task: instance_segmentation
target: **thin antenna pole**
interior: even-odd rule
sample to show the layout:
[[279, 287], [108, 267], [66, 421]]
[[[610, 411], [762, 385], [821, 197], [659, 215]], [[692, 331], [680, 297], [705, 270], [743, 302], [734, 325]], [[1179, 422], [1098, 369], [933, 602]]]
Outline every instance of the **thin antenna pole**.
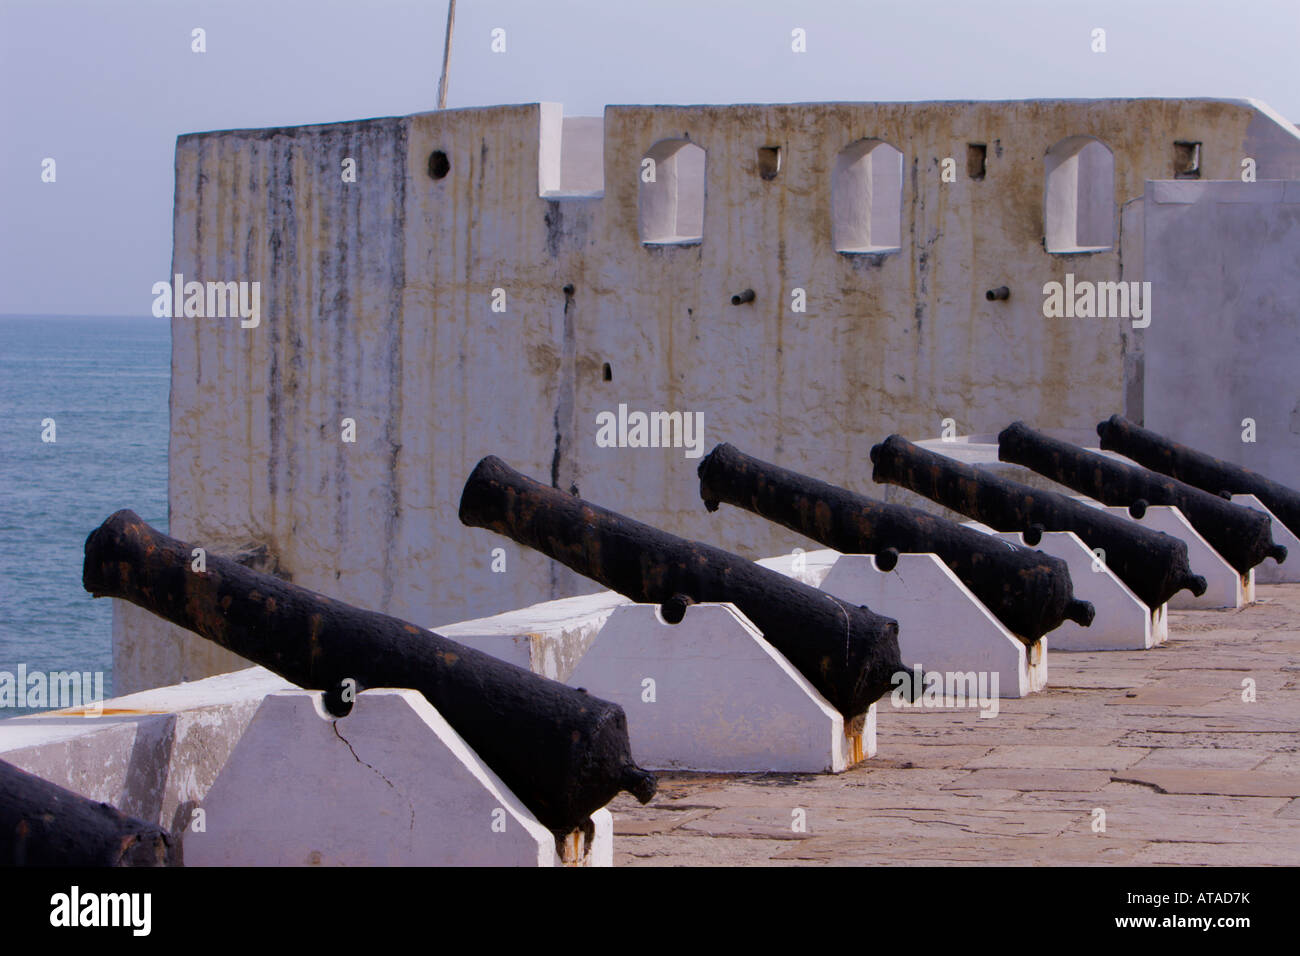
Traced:
[[449, 62], [456, 4], [456, 0], [449, 0], [444, 48], [441, 73], [438, 85], [437, 98], [437, 109], [446, 109], [446, 98]]

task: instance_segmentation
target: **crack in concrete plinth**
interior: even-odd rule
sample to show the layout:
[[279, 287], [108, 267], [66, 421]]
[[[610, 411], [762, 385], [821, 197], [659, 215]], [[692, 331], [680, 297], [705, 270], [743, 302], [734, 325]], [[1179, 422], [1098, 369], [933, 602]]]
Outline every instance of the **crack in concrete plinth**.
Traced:
[[410, 814], [410, 831], [414, 832], [415, 820], [416, 816], [413, 802], [390, 780], [374, 766], [361, 759], [349, 741], [341, 735], [338, 729], [338, 720], [331, 722], [336, 737], [346, 745], [357, 762], [368, 768], [377, 775], [397, 794], [408, 803]]

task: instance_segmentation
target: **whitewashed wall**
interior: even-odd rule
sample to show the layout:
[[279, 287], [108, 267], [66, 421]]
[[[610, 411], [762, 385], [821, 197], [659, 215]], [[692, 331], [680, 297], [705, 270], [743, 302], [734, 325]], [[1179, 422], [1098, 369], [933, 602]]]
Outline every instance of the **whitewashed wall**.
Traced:
[[[1141, 346], [1121, 320], [1044, 320], [1041, 285], [1073, 271], [1078, 279], [1131, 279], [1142, 248], [1119, 226], [1112, 251], [1057, 257], [1043, 251], [1044, 157], [1049, 146], [1071, 135], [1096, 136], [1113, 151], [1116, 210], [1143, 196], [1145, 180], [1171, 177], [1175, 140], [1200, 140], [1204, 177], [1235, 177], [1243, 154], [1257, 159], [1260, 178], [1300, 176], [1298, 133], [1252, 103], [1202, 99], [698, 107], [610, 107], [604, 116], [603, 195], [547, 200], [538, 191], [592, 188], [591, 124], [565, 125], [554, 105], [503, 106], [309, 127], [193, 134], [177, 141], [174, 270], [193, 280], [261, 280], [263, 322], [254, 330], [225, 319], [174, 319], [170, 511], [172, 534], [216, 547], [264, 542], [296, 583], [426, 625], [485, 615], [597, 587], [506, 540], [461, 526], [455, 512], [463, 482], [480, 456], [495, 453], [526, 473], [670, 530], [759, 557], [809, 542], [732, 508], [707, 516], [696, 495], [695, 462], [678, 449], [597, 449], [595, 415], [626, 402], [632, 409], [704, 412], [704, 450], [725, 439], [750, 452], [870, 493], [868, 447], [892, 431], [926, 438], [951, 416], [962, 433], [994, 431], [1018, 417], [1045, 428], [1088, 426], [1118, 410], [1141, 414]], [[886, 255], [841, 255], [831, 248], [830, 172], [842, 147], [872, 136], [903, 150], [902, 251]], [[642, 246], [637, 233], [640, 158], [660, 139], [688, 139], [706, 149], [704, 240], [692, 246]], [[119, 622], [114, 636], [122, 691], [178, 680], [175, 665], [151, 665], [152, 626]], [[758, 176], [758, 147], [781, 147], [781, 172], [771, 181]], [[965, 177], [969, 142], [988, 144], [985, 179]], [[448, 176], [434, 181], [426, 170], [434, 149], [450, 158]], [[342, 418], [357, 420], [357, 444], [340, 442]], [[356, 158], [358, 182], [341, 182], [341, 160]], [[807, 313], [790, 311], [793, 288], [807, 290]], [[494, 547], [506, 549], [507, 573], [490, 571]], [[943, 158], [955, 158], [957, 182], [941, 182]], [[491, 311], [492, 289], [505, 289], [507, 312]], [[987, 302], [985, 289], [1009, 286], [1009, 301]], [[730, 296], [753, 288], [754, 302], [733, 307]]]

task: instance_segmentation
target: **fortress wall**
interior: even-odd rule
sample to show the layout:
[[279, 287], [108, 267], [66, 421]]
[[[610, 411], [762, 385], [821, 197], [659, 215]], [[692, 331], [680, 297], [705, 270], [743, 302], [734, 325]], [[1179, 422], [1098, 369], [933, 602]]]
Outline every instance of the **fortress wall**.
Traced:
[[[652, 521], [751, 554], [776, 553], [807, 541], [732, 508], [707, 517], [697, 504], [693, 464], [669, 451], [594, 448], [594, 415], [625, 400], [631, 407], [700, 409], [706, 414], [708, 446], [719, 439], [878, 495], [885, 490], [870, 483], [867, 450], [891, 430], [921, 438], [935, 434], [950, 415], [962, 433], [995, 431], [1019, 416], [1046, 428], [1087, 428], [1131, 402], [1140, 416], [1141, 389], [1125, 391], [1126, 375], [1141, 371], [1141, 335], [1118, 319], [1043, 319], [1041, 285], [1068, 272], [1092, 281], [1140, 278], [1141, 234], [1122, 236], [1120, 208], [1139, 209], [1146, 179], [1171, 177], [1175, 140], [1201, 140], [1201, 175], [1234, 178], [1249, 130], [1258, 130], [1259, 114], [1238, 104], [1210, 101], [1124, 101], [1116, 102], [807, 105], [788, 107], [613, 107], [606, 112], [605, 194], [597, 209], [601, 273], [593, 310], [579, 288], [581, 328], [592, 374], [577, 377], [579, 422], [585, 426], [580, 486], [584, 494]], [[1115, 249], [1107, 252], [1055, 256], [1043, 251], [1043, 155], [1054, 142], [1080, 133], [1098, 137], [1115, 154]], [[882, 256], [838, 254], [830, 245], [830, 177], [838, 150], [866, 135], [900, 145], [905, 155], [902, 251]], [[637, 164], [652, 142], [687, 137], [709, 151], [703, 244], [678, 247], [642, 247], [636, 231]], [[757, 176], [756, 147], [767, 144], [782, 147], [782, 171], [770, 183]], [[987, 143], [987, 173], [981, 182], [965, 178], [966, 143]], [[808, 291], [808, 313], [791, 313], [790, 290], [797, 285]], [[958, 182], [941, 183], [940, 162], [947, 155], [958, 159]], [[1006, 302], [988, 302], [984, 290], [1005, 284], [1013, 291]], [[1281, 168], [1280, 152], [1256, 155], [1261, 170]], [[732, 307], [731, 294], [753, 287], [755, 303]], [[604, 360], [614, 367], [612, 384], [594, 374]]]
[[[1175, 140], [1199, 140], [1202, 178], [1236, 178], [1249, 145], [1261, 179], [1295, 174], [1300, 162], [1298, 135], [1252, 104], [1208, 99], [694, 107], [609, 107], [603, 121], [603, 161], [591, 123], [568, 123], [551, 104], [467, 109], [302, 128], [189, 134], [177, 142], [174, 270], [188, 279], [261, 281], [262, 322], [253, 330], [225, 318], [174, 319], [170, 510], [173, 535], [232, 550], [260, 541], [296, 583], [430, 626], [476, 617], [598, 587], [507, 541], [460, 525], [455, 510], [463, 482], [480, 456], [497, 453], [517, 469], [669, 530], [758, 556], [810, 543], [732, 508], [707, 516], [697, 498], [694, 465], [681, 448], [598, 448], [595, 415], [618, 408], [704, 413], [704, 452], [718, 440], [873, 494], [867, 449], [891, 431], [928, 438], [951, 416], [962, 433], [992, 432], [1018, 416], [1046, 428], [1086, 427], [1119, 409], [1141, 414], [1142, 340], [1125, 319], [1044, 319], [1042, 285], [1071, 271], [1080, 280], [1140, 279], [1141, 237], [1132, 213], [1148, 179], [1171, 178]], [[1110, 251], [1053, 256], [1043, 249], [1044, 156], [1054, 143], [1077, 134], [1100, 138], [1114, 153], [1115, 243]], [[903, 151], [901, 250], [885, 254], [838, 254], [831, 245], [831, 178], [839, 150], [869, 136]], [[645, 246], [638, 235], [638, 176], [643, 155], [661, 138], [688, 139], [707, 150], [703, 242]], [[781, 169], [771, 181], [758, 175], [758, 146], [780, 146]], [[967, 143], [987, 143], [986, 177], [967, 178]], [[115, 645], [149, 646], [148, 627], [115, 628]], [[600, 196], [541, 197], [559, 182]], [[432, 151], [446, 153], [447, 175], [430, 177]], [[356, 420], [356, 444], [340, 441], [341, 419]], [[505, 549], [507, 573], [491, 572], [492, 548]], [[357, 182], [342, 182], [340, 162], [356, 158]], [[792, 288], [807, 292], [807, 312], [791, 312]], [[941, 182], [941, 161], [956, 159], [956, 182]], [[986, 302], [985, 289], [1009, 286], [1010, 300]], [[731, 295], [753, 288], [754, 302], [732, 306]], [[492, 311], [493, 289], [504, 290], [506, 312]], [[139, 687], [129, 673], [116, 675], [124, 693]], [[1155, 323], [1161, 322], [1162, 289], [1155, 288]]]

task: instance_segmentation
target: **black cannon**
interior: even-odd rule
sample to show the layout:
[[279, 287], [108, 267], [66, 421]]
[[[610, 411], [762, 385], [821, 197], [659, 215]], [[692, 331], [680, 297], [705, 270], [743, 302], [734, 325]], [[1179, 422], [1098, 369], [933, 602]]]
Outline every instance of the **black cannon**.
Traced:
[[636, 602], [661, 604], [666, 621], [678, 623], [688, 603], [732, 602], [849, 722], [854, 720], [894, 686], [893, 676], [905, 672], [900, 657], [897, 622], [798, 582], [721, 549], [671, 535], [528, 478], [492, 455], [479, 462], [465, 484], [458, 513], [463, 524], [492, 530], [540, 552]]
[[1252, 471], [1174, 442], [1157, 433], [1141, 427], [1116, 414], [1097, 426], [1101, 448], [1119, 453], [1146, 467], [1221, 497], [1233, 494], [1254, 494], [1293, 534], [1300, 535], [1300, 493]]
[[16, 866], [130, 867], [175, 865], [178, 860], [173, 839], [158, 826], [124, 814], [108, 804], [92, 800], [0, 760], [0, 865]]
[[1286, 558], [1286, 548], [1272, 541], [1270, 519], [1265, 514], [1232, 504], [1220, 497], [1160, 473], [1133, 466], [1036, 432], [1018, 421], [999, 433], [999, 460], [1023, 465], [1056, 482], [1109, 505], [1127, 507], [1137, 518], [1148, 504], [1176, 506], [1198, 533], [1240, 574], [1244, 574], [1270, 556], [1280, 562]]
[[754, 458], [725, 443], [717, 446], [699, 464], [700, 495], [709, 511], [716, 511], [721, 501], [746, 509], [843, 553], [918, 552], [935, 554], [1010, 631], [1030, 645], [1068, 619], [1087, 627], [1094, 618], [1092, 604], [1075, 599], [1068, 566], [1060, 559], [998, 539], [917, 509], [880, 502], [839, 487]]
[[1190, 571], [1186, 544], [1175, 537], [1149, 529], [1054, 492], [1043, 491], [973, 468], [916, 446], [897, 434], [870, 449], [874, 481], [900, 485], [1000, 531], [1025, 531], [1035, 527], [1045, 531], [1074, 531], [1089, 547], [1104, 551], [1106, 565], [1148, 606], [1154, 610], [1184, 587], [1198, 596], [1206, 592], [1207, 581]]
[[559, 837], [588, 827], [590, 815], [624, 789], [646, 802], [655, 794], [656, 778], [633, 763], [623, 708], [396, 618], [347, 605], [209, 552], [203, 572], [191, 569], [191, 545], [159, 533], [127, 509], [114, 514], [86, 539], [83, 585], [92, 595], [123, 598], [269, 669], [303, 688], [324, 691], [333, 708], [346, 709], [347, 690], [386, 687], [417, 689], [538, 818]]

